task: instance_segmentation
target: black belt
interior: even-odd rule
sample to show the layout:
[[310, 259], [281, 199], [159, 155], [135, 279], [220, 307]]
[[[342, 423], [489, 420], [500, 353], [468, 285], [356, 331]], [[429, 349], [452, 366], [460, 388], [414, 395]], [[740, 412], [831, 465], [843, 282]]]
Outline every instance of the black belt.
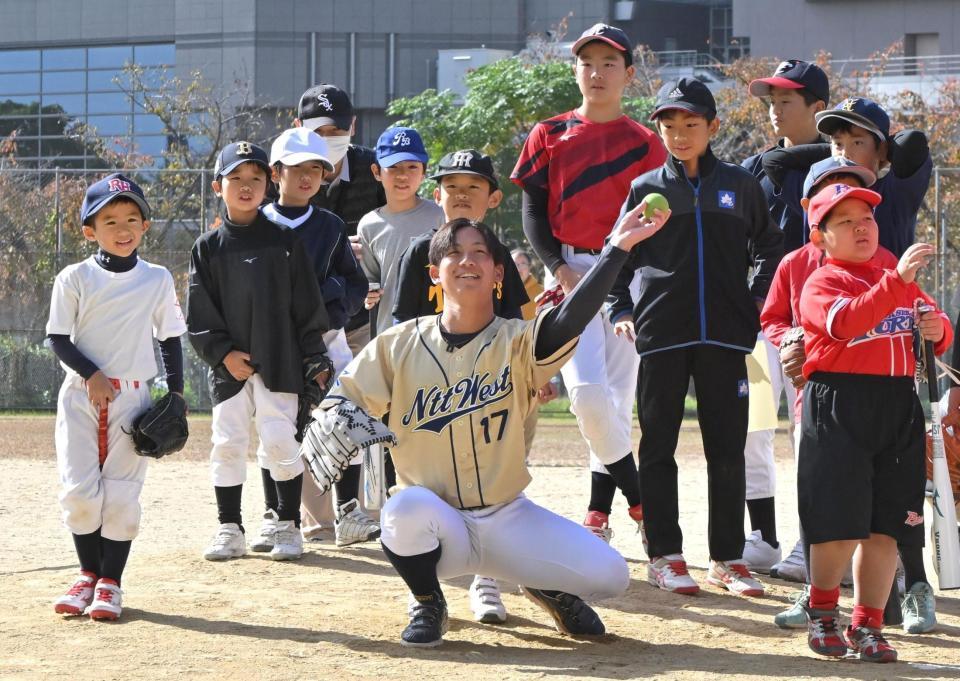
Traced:
[[574, 254], [589, 254], [597, 256], [601, 254], [602, 249], [594, 249], [577, 247], [573, 247]]

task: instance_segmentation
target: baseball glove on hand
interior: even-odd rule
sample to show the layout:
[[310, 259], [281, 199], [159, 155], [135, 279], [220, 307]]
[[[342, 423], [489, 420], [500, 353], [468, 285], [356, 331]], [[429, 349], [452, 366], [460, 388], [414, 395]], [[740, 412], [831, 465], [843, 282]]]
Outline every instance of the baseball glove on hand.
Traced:
[[133, 421], [131, 435], [138, 454], [154, 458], [159, 458], [181, 450], [188, 439], [187, 406], [183, 397], [176, 393], [167, 393]]
[[802, 368], [806, 358], [804, 342], [804, 333], [802, 327], [793, 327], [782, 336], [779, 348], [779, 356], [784, 373], [791, 381], [795, 388], [802, 388], [806, 381], [802, 374]]
[[359, 450], [378, 443], [396, 446], [396, 437], [379, 419], [375, 419], [354, 403], [344, 400], [334, 407], [315, 413], [316, 418], [307, 428], [299, 451], [322, 492], [327, 492], [341, 478], [343, 473]]

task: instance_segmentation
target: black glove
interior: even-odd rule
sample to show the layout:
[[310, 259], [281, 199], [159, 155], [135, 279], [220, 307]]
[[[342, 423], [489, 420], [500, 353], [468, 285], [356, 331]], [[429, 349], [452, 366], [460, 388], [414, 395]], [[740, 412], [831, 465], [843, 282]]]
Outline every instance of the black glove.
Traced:
[[302, 442], [303, 435], [312, 420], [312, 412], [319, 404], [322, 400], [326, 391], [322, 389], [314, 380], [307, 380], [299, 396], [298, 411], [296, 424], [297, 428], [296, 437], [297, 442]]
[[135, 448], [138, 454], [156, 459], [181, 450], [188, 439], [187, 406], [182, 396], [176, 393], [167, 393], [133, 421], [133, 429], [129, 434], [133, 437]]

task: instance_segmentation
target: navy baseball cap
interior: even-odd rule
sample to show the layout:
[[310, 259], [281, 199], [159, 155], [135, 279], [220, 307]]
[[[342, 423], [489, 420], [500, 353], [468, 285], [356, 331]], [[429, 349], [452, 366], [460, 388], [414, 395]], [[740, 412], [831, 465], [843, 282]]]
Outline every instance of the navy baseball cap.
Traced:
[[859, 177], [865, 187], [871, 187], [876, 181], [876, 174], [867, 168], [842, 157], [830, 157], [813, 164], [810, 168], [803, 184], [803, 198], [809, 198], [813, 187], [820, 183], [825, 179], [834, 175], [843, 174], [851, 174]]
[[845, 121], [867, 130], [878, 137], [881, 142], [886, 140], [889, 135], [890, 122], [888, 114], [884, 110], [877, 102], [864, 98], [849, 98], [836, 105], [834, 109], [820, 112], [816, 114], [817, 128], [819, 132], [830, 135], [838, 128], [841, 121]]
[[446, 154], [440, 161], [437, 170], [430, 178], [435, 180], [447, 175], [456, 174], [471, 174], [483, 177], [491, 184], [491, 191], [496, 191], [499, 187], [496, 177], [492, 159], [488, 156], [474, 149], [466, 149]]
[[684, 77], [677, 80], [668, 81], [662, 86], [657, 95], [655, 109], [649, 120], [655, 120], [664, 112], [668, 110], [682, 110], [711, 119], [715, 118], [717, 113], [715, 100], [712, 93], [706, 85], [698, 79], [689, 77]]
[[86, 192], [80, 211], [81, 225], [85, 223], [110, 202], [121, 197], [130, 199], [138, 205], [144, 220], [150, 220], [150, 209], [143, 192], [139, 186], [127, 177], [119, 173], [114, 173], [89, 186]]
[[241, 164], [247, 162], [253, 162], [263, 167], [269, 176], [271, 172], [268, 155], [266, 151], [258, 145], [245, 141], [240, 141], [228, 145], [221, 150], [217, 157], [214, 170], [216, 180], [228, 173]]
[[335, 125], [338, 129], [350, 130], [354, 117], [354, 110], [350, 99], [346, 92], [333, 84], [319, 84], [309, 89], [302, 94], [298, 106], [298, 117], [303, 127], [313, 130], [325, 125]]
[[582, 47], [590, 42], [601, 41], [624, 53], [626, 66], [632, 66], [633, 45], [627, 35], [622, 29], [602, 23], [598, 23], [585, 30], [571, 48], [573, 54], [577, 55]]
[[751, 81], [748, 88], [751, 95], [760, 97], [769, 96], [772, 88], [777, 87], [788, 89], [805, 89], [825, 103], [829, 101], [829, 81], [827, 75], [818, 65], [800, 60], [788, 60], [780, 63], [771, 77]]
[[378, 164], [382, 167], [390, 167], [404, 161], [416, 161], [426, 164], [429, 158], [420, 135], [415, 129], [407, 127], [393, 127], [386, 130], [380, 135], [376, 147], [376, 156]]

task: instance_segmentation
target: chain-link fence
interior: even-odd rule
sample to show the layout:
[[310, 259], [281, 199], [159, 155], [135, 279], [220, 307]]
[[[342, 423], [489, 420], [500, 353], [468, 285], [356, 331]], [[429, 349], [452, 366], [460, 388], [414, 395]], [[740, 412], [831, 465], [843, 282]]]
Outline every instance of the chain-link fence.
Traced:
[[[0, 169], [0, 378], [0, 410], [53, 410], [64, 371], [43, 343], [52, 283], [58, 270], [93, 253], [96, 245], [85, 240], [79, 226], [79, 209], [86, 186], [110, 171]], [[198, 235], [217, 221], [217, 200], [210, 188], [211, 171], [189, 169], [179, 170], [122, 171], [143, 186], [153, 210], [153, 221], [139, 252], [147, 260], [164, 266], [172, 272], [181, 301], [185, 301], [190, 247]], [[960, 201], [960, 168], [937, 168], [934, 174], [917, 227], [917, 239], [936, 244], [938, 256], [934, 264], [921, 273], [921, 286], [935, 297], [954, 321], [960, 308]], [[192, 410], [208, 410], [211, 405], [206, 382], [206, 366], [194, 353], [188, 342], [184, 342], [185, 395]]]

